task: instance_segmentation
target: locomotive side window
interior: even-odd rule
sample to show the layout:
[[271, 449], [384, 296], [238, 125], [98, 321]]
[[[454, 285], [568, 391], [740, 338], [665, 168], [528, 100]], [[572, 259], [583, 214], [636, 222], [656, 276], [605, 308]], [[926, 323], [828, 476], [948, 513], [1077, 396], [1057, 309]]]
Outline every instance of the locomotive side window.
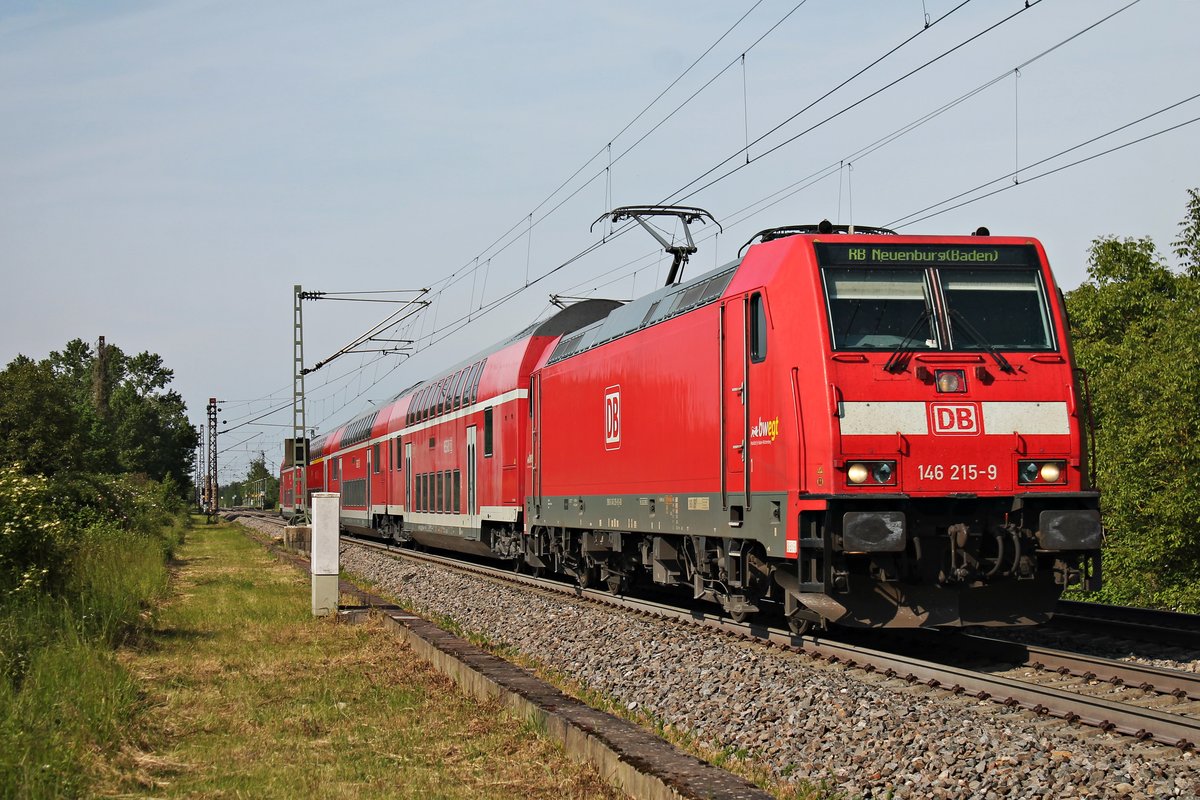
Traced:
[[939, 279], [948, 310], [952, 350], [977, 350], [992, 347], [1007, 350], [1044, 350], [1053, 348], [1053, 340], [1045, 293], [1038, 272], [1030, 270], [971, 269], [940, 269]]
[[489, 407], [484, 410], [483, 456], [490, 457], [493, 455], [493, 408]]
[[889, 269], [825, 268], [824, 273], [834, 349], [892, 349], [904, 345], [916, 347], [937, 348], [938, 344], [931, 310], [933, 306], [923, 270], [909, 269]]
[[751, 298], [751, 360], [756, 363], [764, 361], [767, 353], [767, 324], [765, 306], [761, 294], [755, 293]]

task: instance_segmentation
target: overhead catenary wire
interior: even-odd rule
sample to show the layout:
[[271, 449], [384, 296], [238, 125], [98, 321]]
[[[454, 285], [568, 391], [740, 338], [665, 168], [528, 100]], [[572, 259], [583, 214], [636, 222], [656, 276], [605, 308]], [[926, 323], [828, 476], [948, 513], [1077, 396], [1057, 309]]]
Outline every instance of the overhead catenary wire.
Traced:
[[[492, 258], [502, 253], [522, 237], [518, 230], [527, 223], [528, 218], [535, 217], [534, 225], [538, 224], [602, 175], [611, 169], [611, 163], [557, 204], [546, 214], [536, 217], [537, 212], [548, 204], [599, 158], [607, 153], [611, 154], [612, 144], [627, 132], [742, 23], [760, 6], [763, 0], [758, 0], [714, 41], [653, 99], [587, 160], [542, 200], [525, 216], [515, 222], [472, 259], [463, 264], [444, 279], [446, 288], [454, 284], [461, 274], [469, 274], [478, 268], [478, 260], [486, 258]], [[802, 5], [808, 0], [802, 0], [798, 5]], [[507, 239], [507, 243], [500, 246]]]
[[[1141, 0], [1134, 0], [1028, 58], [1012, 69], [1007, 70], [951, 100], [834, 162], [809, 174], [790, 184], [723, 217], [722, 224], [732, 228], [751, 214], [757, 214], [836, 174], [840, 174], [843, 167], [872, 154], [1001, 82], [1014, 70], [1025, 69], [1137, 4]], [[651, 252], [610, 269], [598, 276], [592, 276], [568, 288], [567, 291], [579, 291], [583, 285], [658, 255], [658, 251]], [[625, 273], [599, 286], [605, 286], [628, 277], [630, 273]], [[712, 235], [702, 234], [697, 237], [697, 241], [706, 241]]]
[[[448, 320], [443, 320], [440, 325], [435, 318], [428, 332], [425, 336], [425, 341], [420, 350], [433, 346], [464, 327], [466, 323], [470, 322], [473, 318], [477, 318], [482, 315], [490, 313], [515, 297], [520, 295], [526, 289], [532, 287], [544, 279], [583, 258], [595, 251], [596, 246], [589, 246], [562, 262], [545, 273], [541, 275], [531, 275], [525, 283], [525, 285], [504, 294], [500, 297], [493, 300], [489, 301], [481, 294], [478, 300], [478, 309], [474, 309], [475, 301], [474, 291], [472, 294], [472, 302], [468, 304], [472, 307], [466, 316], [452, 317]], [[483, 264], [476, 264], [472, 271], [474, 272], [481, 268], [485, 269], [485, 277], [486, 275], [486, 267], [489, 263], [491, 259], [485, 259]], [[361, 366], [356, 369], [360, 371], [378, 363], [377, 360], [371, 360], [366, 362]], [[547, 202], [555, 196], [561, 190], [561, 186], [556, 192], [548, 196], [547, 200], [535, 207], [537, 209], [543, 208]], [[528, 217], [523, 219], [514, 226], [513, 231], [520, 227], [522, 223], [532, 228]], [[452, 284], [446, 283], [453, 274], [439, 283], [443, 285], [438, 289], [439, 299], [441, 290]], [[799, 137], [794, 137], [786, 142], [781, 143], [768, 152], [772, 152], [777, 149], [793, 141]], [[768, 153], [761, 153], [750, 160], [752, 164]], [[811, 180], [815, 181], [824, 180], [826, 176], [818, 174]], [[396, 365], [384, 375], [390, 375], [400, 365]], [[738, 152], [745, 152], [748, 156], [749, 145]], [[586, 164], [581, 170], [576, 172], [574, 177], [581, 173], [582, 169], [586, 169]], [[539, 217], [533, 220], [536, 222], [540, 221], [545, 217]], [[383, 378], [378, 378], [372, 386], [376, 385]], [[1037, 0], [1030, 5], [1037, 5], [1042, 0]], [[604, 149], [608, 149], [611, 142], [606, 144]], [[519, 241], [520, 237], [514, 237], [514, 241]], [[565, 185], [569, 184], [571, 179], [563, 183]], [[759, 142], [762, 137], [760, 137], [753, 142]], [[758, 6], [757, 2], [751, 11]], [[427, 318], [424, 314], [420, 316]], [[696, 63], [700, 63], [698, 58]], [[865, 101], [865, 97], [860, 103]], [[502, 237], [496, 241], [501, 241]], [[965, 3], [959, 5], [956, 9]], [[613, 237], [605, 237], [610, 239]], [[665, 96], [666, 90], [663, 93]], [[622, 133], [626, 132], [623, 129]], [[1027, 169], [1027, 166], [1022, 169]], [[520, 233], [527, 233], [523, 231]]]
[[[685, 76], [709, 53], [735, 29], [761, 4], [761, 0], [758, 1], [730, 27], [696, 59], [649, 104], [618, 132], [617, 136], [612, 137], [600, 151], [587, 162], [545, 199], [535, 207], [535, 211], [543, 207], [567, 185], [585, 169], [587, 165], [600, 155], [609, 150], [613, 141], [626, 132], [641, 118]], [[707, 87], [731, 66], [744, 60], [744, 55], [759, 44], [776, 30], [801, 7], [806, 4], [807, 0], [801, 0], [754, 41], [739, 57], [735, 59], [683, 102], [670, 111], [667, 115], [636, 141], [616, 157], [615, 161], [621, 159], [644, 141], [650, 135]], [[525, 222], [528, 226], [527, 236], [531, 238], [533, 227], [559, 208], [568, 200], [584, 187], [580, 187], [548, 212], [535, 220], [532, 211], [527, 217], [515, 223], [507, 232], [497, 239], [477, 257], [467, 264], [474, 264], [472, 271], [478, 269], [478, 259], [492, 249], [507, 236], [513, 233]], [[594, 250], [594, 247], [588, 247], [542, 276], [532, 281], [528, 279], [528, 274], [523, 289], [536, 284], [549, 275], [553, 274]], [[446, 328], [439, 329], [435, 323], [429, 336], [433, 337], [437, 333], [456, 328], [460, 323], [461, 319], [455, 319]], [[358, 344], [361, 344], [362, 336], [359, 341], [348, 346], [336, 353], [332, 357], [321, 362], [322, 366], [331, 360], [345, 354]], [[442, 290], [453, 285], [460, 268], [446, 278], [435, 283], [442, 284]], [[505, 250], [521, 238], [515, 235], [509, 242], [493, 253], [492, 257]], [[958, 9], [968, 4], [972, 0], [964, 0], [955, 8], [938, 19], [943, 19]], [[520, 290], [506, 294], [500, 298], [500, 304], [510, 299], [520, 293]], [[441, 341], [445, 336], [439, 336], [435, 339], [431, 338], [426, 342], [425, 347]], [[483, 302], [483, 298], [481, 296], [480, 307], [474, 316], [486, 313]], [[384, 331], [389, 325], [389, 320], [386, 320], [376, 327]], [[499, 306], [499, 304], [491, 303], [488, 310]], [[906, 42], [888, 52], [893, 52]], [[590, 184], [596, 178], [592, 178], [585, 186]], [[440, 300], [440, 290], [436, 299]], [[610, 165], [606, 170], [612, 169]], [[349, 294], [344, 292], [338, 294]], [[605, 174], [602, 172], [597, 175]], [[486, 263], [490, 263], [490, 259]]]
[[[1044, 0], [1032, 0], [1019, 9], [939, 54], [898, 78], [886, 84], [811, 127], [774, 146], [765, 152], [751, 159], [749, 163], [754, 163], [766, 155], [770, 154], [795, 141], [805, 134], [852, 109], [912, 76], [1015, 18], [1026, 10], [1040, 4]], [[458, 330], [472, 317], [483, 315], [512, 299], [523, 291], [585, 256], [613, 237], [609, 236], [596, 245], [588, 247], [542, 275], [531, 280], [527, 279], [524, 285], [496, 299], [485, 308], [482, 303], [478, 311], [455, 319], [440, 328], [434, 324], [422, 349], [432, 346]], [[751, 145], [761, 142], [764, 138], [796, 118], [806, 110], [822, 100], [910, 42], [928, 28], [923, 29], [904, 40], [823, 95], [752, 141]], [[1085, 32], [1089, 29], [1140, 1], [1133, 2], [1077, 33], [1063, 42], [1035, 57], [1031, 61], [1053, 50]], [[972, 1], [964, 0], [956, 6], [930, 23], [930, 27], [945, 19]], [[743, 167], [739, 166], [729, 173], [697, 190], [697, 192], [722, 180]], [[700, 176], [711, 174], [712, 169]], [[721, 163], [727, 163], [728, 159]]]
[[[1024, 177], [1020, 184], [1008, 184], [987, 193], [903, 222], [888, 223], [888, 227], [903, 227], [929, 219], [1009, 190], [1119, 151], [1131, 146], [1142, 143], [1193, 124], [1200, 121], [1200, 116], [1190, 119], [1142, 136], [1135, 139], [1035, 175]], [[1026, 170], [1079, 148], [1088, 143], [1082, 143], [1024, 168]], [[957, 196], [960, 197], [1010, 177], [1014, 173], [1009, 173]], [[923, 209], [928, 210], [937, 207], [940, 203]], [[1110, 133], [1097, 138], [1104, 138], [1114, 132]]]
[[[808, 134], [916, 75], [929, 67], [1043, 2], [1045, 0], [1028, 0], [1021, 8], [873, 91], [797, 133], [759, 153], [747, 162], [736, 165], [727, 172], [696, 188], [691, 188], [701, 181], [735, 159], [740, 151], [727, 157], [700, 176], [664, 198], [661, 202], [682, 202], [721, 182], [751, 165], [775, 153]], [[818, 103], [929, 29], [923, 28], [837, 86], [752, 141], [751, 146], [759, 143], [791, 122]], [[965, 6], [970, 0], [964, 1], [934, 21], [931, 27]]]

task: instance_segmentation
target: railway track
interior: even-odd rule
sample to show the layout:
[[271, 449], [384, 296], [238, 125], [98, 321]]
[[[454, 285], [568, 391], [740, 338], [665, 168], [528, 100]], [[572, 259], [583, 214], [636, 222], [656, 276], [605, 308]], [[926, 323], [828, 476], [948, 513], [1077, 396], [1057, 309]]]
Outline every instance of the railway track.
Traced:
[[1091, 635], [1095, 634], [1200, 650], [1200, 616], [1158, 610], [1072, 601], [1059, 601], [1055, 614], [1050, 624], [1051, 628]]
[[973, 635], [936, 634], [931, 637], [887, 637], [886, 650], [877, 642], [863, 644], [863, 636], [835, 639], [824, 636], [795, 636], [785, 629], [753, 622], [737, 623], [722, 615], [588, 589], [481, 564], [466, 563], [443, 556], [404, 549], [369, 540], [344, 536], [345, 542], [410, 559], [575, 598], [584, 598], [613, 608], [701, 625], [733, 636], [765, 642], [842, 665], [957, 694], [961, 694], [1143, 740], [1150, 740], [1192, 751], [1200, 742], [1200, 675], [1067, 652]]

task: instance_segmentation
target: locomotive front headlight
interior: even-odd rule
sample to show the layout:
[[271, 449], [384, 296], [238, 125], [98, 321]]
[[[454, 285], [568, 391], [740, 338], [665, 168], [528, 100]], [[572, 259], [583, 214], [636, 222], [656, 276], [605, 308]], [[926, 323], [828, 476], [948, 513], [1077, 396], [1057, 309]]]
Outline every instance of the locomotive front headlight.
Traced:
[[1061, 474], [1061, 469], [1059, 464], [1055, 462], [1047, 462], [1041, 466], [1039, 473], [1042, 480], [1048, 483], [1056, 483], [1060, 480]]
[[876, 483], [883, 484], [887, 484], [891, 483], [895, 470], [894, 462], [885, 461], [875, 463], [871, 472], [872, 477]]
[[1032, 483], [1037, 480], [1040, 468], [1038, 463], [1033, 461], [1025, 461], [1020, 463], [1018, 469], [1019, 479], [1021, 483]]
[[935, 382], [937, 393], [961, 393], [966, 391], [966, 387], [965, 374], [963, 370], [936, 370], [935, 375]]
[[847, 470], [847, 477], [850, 482], [854, 484], [861, 484], [865, 482], [870, 474], [868, 469], [864, 464], [858, 463], [853, 463]]

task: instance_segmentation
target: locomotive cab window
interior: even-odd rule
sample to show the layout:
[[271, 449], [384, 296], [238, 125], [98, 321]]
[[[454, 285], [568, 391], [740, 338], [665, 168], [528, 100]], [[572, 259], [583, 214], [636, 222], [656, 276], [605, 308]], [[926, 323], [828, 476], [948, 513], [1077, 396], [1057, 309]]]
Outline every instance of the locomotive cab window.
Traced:
[[1006, 350], [1045, 350], [1054, 347], [1045, 293], [1038, 272], [1031, 270], [966, 269], [940, 269], [939, 279], [950, 319], [951, 347], [957, 350], [979, 350], [991, 347]]
[[762, 295], [756, 292], [750, 299], [751, 326], [750, 339], [751, 360], [755, 363], [759, 363], [765, 360], [767, 352], [767, 322], [765, 306]]
[[824, 273], [834, 349], [893, 349], [903, 345], [918, 348], [938, 348], [930, 294], [923, 269], [887, 269], [827, 268]]

